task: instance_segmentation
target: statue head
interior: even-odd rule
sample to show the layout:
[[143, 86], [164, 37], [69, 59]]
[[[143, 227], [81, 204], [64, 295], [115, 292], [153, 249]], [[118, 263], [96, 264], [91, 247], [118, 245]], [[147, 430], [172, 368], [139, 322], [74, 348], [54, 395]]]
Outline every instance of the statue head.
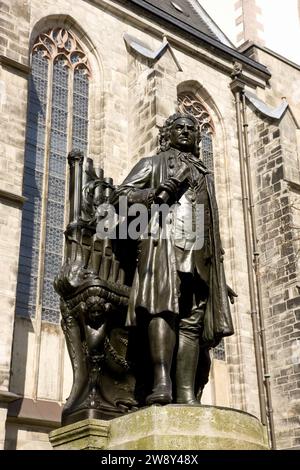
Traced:
[[165, 122], [160, 131], [160, 147], [161, 151], [165, 151], [172, 147], [184, 152], [190, 152], [199, 157], [199, 145], [201, 138], [200, 130], [198, 122], [193, 115], [177, 113], [170, 116]]

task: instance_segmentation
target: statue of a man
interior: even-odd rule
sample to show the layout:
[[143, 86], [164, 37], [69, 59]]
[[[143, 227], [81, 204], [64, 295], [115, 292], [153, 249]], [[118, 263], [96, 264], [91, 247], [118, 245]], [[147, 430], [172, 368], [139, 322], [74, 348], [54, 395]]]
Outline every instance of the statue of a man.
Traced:
[[[192, 115], [174, 114], [168, 118], [160, 131], [160, 152], [155, 156], [141, 159], [133, 169], [117, 191], [117, 196], [126, 195], [129, 204], [140, 203], [150, 208], [153, 203], [160, 203], [165, 201], [169, 204], [177, 203], [177, 208], [170, 219], [172, 236], [147, 237], [138, 241], [137, 267], [133, 282], [127, 321], [128, 325], [147, 325], [150, 353], [153, 369], [152, 391], [147, 397], [146, 404], [166, 404], [170, 403], [197, 404], [197, 387], [199, 387], [199, 372], [203, 374], [199, 358], [207, 356], [209, 348], [216, 346], [224, 336], [234, 334], [228, 300], [229, 295], [231, 302], [236, 294], [226, 285], [223, 264], [223, 252], [220, 241], [218, 212], [212, 175], [199, 158], [200, 131], [197, 121]], [[182, 228], [186, 220], [188, 226], [195, 227], [197, 207], [204, 209], [201, 229], [203, 244], [197, 245], [197, 237]], [[208, 369], [203, 375], [208, 376]]]

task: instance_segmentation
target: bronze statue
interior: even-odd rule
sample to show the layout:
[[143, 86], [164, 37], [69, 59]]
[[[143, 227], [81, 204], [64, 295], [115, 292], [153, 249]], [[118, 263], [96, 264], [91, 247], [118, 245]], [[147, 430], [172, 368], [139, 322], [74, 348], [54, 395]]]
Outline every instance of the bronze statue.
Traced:
[[[70, 188], [71, 204], [70, 223], [66, 231], [67, 259], [55, 282], [56, 291], [61, 295], [62, 322], [74, 372], [73, 388], [64, 409], [63, 422], [68, 423], [87, 416], [107, 419], [144, 405], [176, 403], [198, 405], [203, 388], [208, 379], [210, 364], [209, 349], [217, 345], [223, 337], [233, 334], [228, 295], [232, 303], [236, 295], [226, 284], [223, 265], [223, 252], [220, 240], [218, 214], [212, 175], [199, 158], [198, 152], [200, 137], [199, 127], [195, 118], [190, 115], [174, 114], [168, 118], [160, 133], [160, 150], [157, 155], [140, 160], [120, 186], [114, 187], [110, 178], [104, 178], [103, 172], [95, 172], [90, 160], [82, 175], [82, 156], [74, 151], [70, 157], [71, 173]], [[120, 213], [120, 197], [126, 197], [129, 210], [136, 204], [145, 209], [150, 221], [153, 207], [170, 208], [164, 220], [159, 216], [159, 230], [153, 233], [149, 222], [146, 232], [135, 240], [118, 236], [112, 237], [99, 229], [107, 214], [103, 208], [113, 205]], [[201, 226], [197, 225], [197, 209], [202, 208]], [[120, 233], [122, 222], [116, 223]]]
[[[200, 134], [197, 120], [191, 115], [174, 114], [168, 118], [160, 133], [161, 150], [156, 156], [140, 160], [116, 192], [117, 196], [127, 194], [129, 203], [142, 203], [150, 206], [164, 195], [165, 200], [180, 203], [180, 210], [175, 212], [171, 221], [176, 229], [180, 228], [183, 219], [196, 218], [195, 208], [197, 204], [204, 206], [203, 246], [199, 249], [195, 246], [196, 240], [187, 232], [177, 238], [168, 237], [156, 239], [149, 238], [139, 240], [137, 269], [131, 291], [127, 324], [138, 325], [147, 318], [150, 352], [153, 368], [153, 388], [146, 401], [149, 405], [155, 403], [165, 404], [172, 403], [197, 404], [197, 391], [204, 386], [208, 374], [199, 371], [197, 385], [197, 368], [209, 370], [209, 361], [208, 348], [216, 346], [222, 337], [233, 334], [233, 330], [227, 295], [233, 300], [235, 293], [226, 286], [223, 265], [223, 254], [220, 240], [218, 214], [212, 175], [200, 160], [198, 153]], [[175, 397], [172, 393], [171, 369], [174, 356], [176, 365], [174, 371]]]

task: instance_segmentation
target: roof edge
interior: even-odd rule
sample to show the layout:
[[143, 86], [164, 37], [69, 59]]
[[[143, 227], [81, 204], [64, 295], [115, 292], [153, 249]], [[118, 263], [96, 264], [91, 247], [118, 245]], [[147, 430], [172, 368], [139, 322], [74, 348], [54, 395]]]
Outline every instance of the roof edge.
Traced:
[[217, 24], [213, 19], [202, 6], [199, 2], [198, 0], [189, 0], [195, 9], [195, 10], [199, 12], [208, 25], [210, 29], [212, 29], [213, 33], [220, 39], [220, 41], [224, 43], [228, 46], [234, 49], [238, 49], [236, 47], [223, 31], [220, 28]]
[[266, 80], [270, 79], [271, 74], [267, 67], [260, 63], [246, 56], [242, 53], [201, 32], [165, 12], [150, 4], [146, 3], [142, 0], [130, 0], [130, 4], [134, 4], [166, 21], [170, 24], [179, 28], [202, 42], [208, 47], [216, 49], [225, 55], [232, 57], [235, 61], [239, 61], [243, 64], [259, 72], [264, 75]]
[[242, 54], [246, 54], [248, 51], [249, 53], [252, 48], [254, 48], [258, 49], [272, 56], [281, 61], [294, 68], [298, 70], [300, 70], [300, 64], [298, 64], [287, 58], [283, 56], [277, 52], [272, 50], [253, 41], [247, 41], [245, 42], [239, 46], [238, 51], [242, 53]]

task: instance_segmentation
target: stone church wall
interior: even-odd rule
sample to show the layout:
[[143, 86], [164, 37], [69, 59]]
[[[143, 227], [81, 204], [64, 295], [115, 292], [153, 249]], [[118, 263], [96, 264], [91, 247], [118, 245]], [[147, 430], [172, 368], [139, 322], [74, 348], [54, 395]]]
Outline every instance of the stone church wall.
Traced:
[[251, 123], [253, 142], [252, 148], [253, 162], [253, 179], [256, 183], [256, 209], [260, 258], [260, 272], [263, 291], [263, 302], [267, 342], [271, 376], [275, 425], [278, 430], [277, 437], [279, 447], [291, 448], [299, 445], [299, 343], [299, 305], [300, 299], [298, 286], [299, 281], [299, 194], [297, 173], [299, 172], [299, 152], [297, 140], [297, 127], [289, 109], [279, 122], [255, 116]]
[[[215, 362], [211, 382], [205, 393], [205, 402], [235, 407], [259, 415], [249, 298], [236, 120], [234, 101], [230, 88], [232, 60], [214, 56], [212, 52], [190, 42], [186, 37], [165, 29], [109, 0], [90, 2], [79, 0], [33, 0], [1, 2], [0, 24], [1, 28], [0, 52], [6, 59], [1, 58], [0, 79], [0, 107], [5, 120], [1, 123], [0, 192], [1, 199], [0, 220], [1, 239], [0, 244], [1, 345], [0, 390], [13, 392], [27, 399], [28, 407], [33, 406], [31, 400], [44, 404], [54, 403], [59, 407], [67, 397], [71, 385], [72, 375], [61, 327], [14, 316], [20, 233], [22, 182], [26, 120], [27, 84], [30, 49], [38, 33], [55, 26], [71, 28], [81, 41], [90, 61], [92, 70], [90, 104], [89, 156], [105, 169], [105, 175], [113, 177], [116, 184], [120, 183], [135, 161], [156, 151], [158, 128], [166, 117], [175, 111], [178, 92], [193, 92], [205, 104], [214, 122], [215, 132], [213, 139], [216, 187], [228, 285], [238, 292], [239, 297], [232, 310], [236, 334], [225, 341], [227, 364]], [[262, 255], [263, 275], [271, 367], [275, 372], [273, 383], [278, 400], [273, 404], [277, 407], [291, 382], [296, 384], [298, 371], [289, 363], [280, 368], [281, 356], [276, 350], [276, 337], [287, 355], [294, 351], [299, 317], [298, 295], [295, 278], [298, 274], [295, 246], [286, 227], [288, 220], [300, 217], [291, 207], [292, 193], [298, 194], [296, 189], [291, 189], [284, 180], [284, 152], [288, 169], [295, 151], [292, 140], [286, 150], [280, 136], [285, 134], [290, 125], [274, 126], [253, 114], [252, 156], [255, 160], [254, 178], [257, 184], [258, 224]], [[35, 419], [36, 433], [22, 428], [28, 417], [22, 407], [7, 422], [7, 448], [22, 447], [32, 439], [46, 446], [45, 433], [59, 421], [59, 410], [47, 421], [41, 412]], [[133, 36], [155, 51], [168, 39], [170, 46], [158, 60], [149, 61], [127, 49], [123, 36], [124, 32]], [[296, 441], [282, 437], [282, 444], [291, 447]], [[278, 416], [280, 427], [286, 418]], [[262, 79], [253, 77], [253, 83], [259, 83]]]

